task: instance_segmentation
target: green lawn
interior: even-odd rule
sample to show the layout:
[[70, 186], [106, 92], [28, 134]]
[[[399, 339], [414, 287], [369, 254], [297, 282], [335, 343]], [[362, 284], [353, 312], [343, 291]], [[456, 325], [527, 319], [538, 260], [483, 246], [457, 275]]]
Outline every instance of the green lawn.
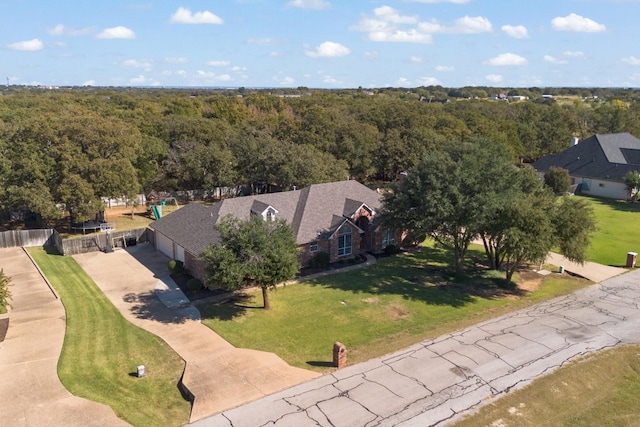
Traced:
[[584, 197], [593, 208], [597, 221], [598, 230], [594, 235], [591, 241], [591, 245], [587, 252], [587, 257], [589, 261], [616, 266], [625, 266], [627, 252], [640, 252], [640, 203], [630, 203], [623, 201]]
[[[424, 247], [417, 251], [379, 260], [374, 266], [350, 272], [335, 274], [311, 281], [279, 288], [271, 293], [272, 309], [267, 311], [260, 308], [262, 303], [259, 292], [249, 295], [250, 300], [224, 305], [207, 304], [200, 307], [204, 323], [236, 346], [274, 352], [294, 366], [326, 372], [331, 359], [333, 342], [339, 341], [347, 345], [350, 363], [356, 363], [400, 349], [425, 339], [464, 328], [489, 318], [586, 286], [589, 282], [564, 276], [552, 275], [546, 277], [539, 289], [531, 294], [504, 286], [503, 280], [477, 274], [456, 281], [446, 266], [449, 261], [447, 252], [431, 247]], [[471, 258], [484, 256], [483, 252], [472, 252]]]
[[553, 374], [536, 380], [523, 389], [510, 393], [482, 409], [476, 414], [456, 424], [456, 427], [495, 426], [509, 427], [538, 426], [616, 426], [640, 426], [640, 346], [625, 346], [591, 355], [560, 369]]
[[[133, 325], [125, 319], [75, 261], [72, 257], [65, 257], [49, 254], [42, 248], [29, 248], [30, 253], [60, 296], [66, 311], [66, 330], [63, 348], [58, 364], [58, 374], [63, 385], [74, 395], [109, 405], [118, 416], [135, 426], [174, 426], [189, 422], [190, 404], [182, 398], [177, 385], [184, 369], [184, 361], [163, 341], [156, 336]], [[137, 378], [134, 374], [139, 364], [145, 364], [146, 374], [145, 378]]]

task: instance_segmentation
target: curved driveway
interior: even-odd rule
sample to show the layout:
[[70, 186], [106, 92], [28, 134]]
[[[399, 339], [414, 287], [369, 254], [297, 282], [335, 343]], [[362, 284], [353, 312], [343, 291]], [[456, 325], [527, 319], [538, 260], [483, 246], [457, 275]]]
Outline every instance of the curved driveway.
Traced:
[[173, 299], [172, 295], [162, 295], [177, 287], [169, 276], [167, 266], [169, 258], [157, 251], [149, 243], [110, 253], [92, 252], [73, 256], [76, 260], [126, 318], [134, 324], [155, 334], [167, 342], [186, 362], [182, 383], [193, 396], [191, 422], [262, 397], [318, 376], [318, 373], [290, 366], [275, 354], [233, 347], [205, 325], [167, 307], [161, 300]]
[[477, 325], [462, 331], [424, 342], [394, 354], [342, 369], [333, 373], [193, 424], [194, 427], [215, 426], [421, 426], [444, 425], [454, 421], [496, 397], [527, 384], [537, 377], [550, 372], [576, 357], [622, 344], [640, 342], [640, 269], [610, 279], [570, 295], [539, 304]]
[[66, 320], [65, 310], [22, 248], [0, 249], [0, 267], [12, 280], [11, 292], [13, 296], [9, 327], [4, 341], [0, 343], [0, 425], [16, 427], [25, 426], [112, 426], [129, 425], [116, 416], [108, 406], [74, 396], [60, 383], [57, 373], [57, 365], [64, 339]]

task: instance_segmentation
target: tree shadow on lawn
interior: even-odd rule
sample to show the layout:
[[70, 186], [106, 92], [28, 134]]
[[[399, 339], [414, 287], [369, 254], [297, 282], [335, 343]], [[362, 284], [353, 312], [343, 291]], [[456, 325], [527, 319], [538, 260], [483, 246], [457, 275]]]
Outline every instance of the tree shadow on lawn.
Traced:
[[157, 321], [164, 324], [183, 324], [189, 319], [163, 304], [156, 293], [160, 290], [155, 292], [147, 292], [140, 294], [130, 293], [123, 296], [123, 301], [131, 305], [129, 309], [134, 316], [140, 319], [151, 320]]
[[245, 315], [248, 310], [259, 309], [263, 309], [262, 305], [252, 304], [254, 297], [253, 295], [242, 293], [235, 293], [226, 300], [214, 303], [210, 302], [197, 305], [203, 319], [210, 319], [223, 321], [227, 321], [242, 317]]
[[498, 272], [491, 272], [471, 254], [467, 263], [464, 275], [458, 275], [449, 267], [451, 255], [448, 251], [438, 248], [422, 247], [412, 252], [381, 260], [369, 268], [320, 278], [306, 282], [310, 285], [361, 293], [399, 295], [406, 299], [433, 305], [447, 305], [453, 307], [462, 307], [478, 298], [495, 299], [511, 296], [521, 296], [525, 293], [514, 283], [508, 282]]

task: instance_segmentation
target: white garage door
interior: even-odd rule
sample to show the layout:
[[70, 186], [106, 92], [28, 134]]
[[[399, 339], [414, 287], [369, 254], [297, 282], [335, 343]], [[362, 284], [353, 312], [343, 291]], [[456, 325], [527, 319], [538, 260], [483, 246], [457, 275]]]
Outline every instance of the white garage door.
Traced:
[[185, 261], [185, 257], [184, 248], [180, 246], [176, 245], [175, 246], [175, 250], [176, 248], [175, 255], [175, 259], [180, 261], [184, 263]]
[[159, 233], [156, 233], [157, 250], [169, 257], [170, 259], [174, 259], [173, 246], [173, 242], [165, 236]]

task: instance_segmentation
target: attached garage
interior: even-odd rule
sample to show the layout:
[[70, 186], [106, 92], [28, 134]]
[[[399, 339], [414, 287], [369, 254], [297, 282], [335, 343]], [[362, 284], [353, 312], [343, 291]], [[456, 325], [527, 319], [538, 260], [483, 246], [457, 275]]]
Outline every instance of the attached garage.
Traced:
[[[160, 233], [156, 232], [155, 234], [156, 242], [156, 249], [167, 256], [171, 259], [175, 259], [174, 254], [174, 243], [167, 237]], [[183, 253], [184, 255], [184, 250]]]

